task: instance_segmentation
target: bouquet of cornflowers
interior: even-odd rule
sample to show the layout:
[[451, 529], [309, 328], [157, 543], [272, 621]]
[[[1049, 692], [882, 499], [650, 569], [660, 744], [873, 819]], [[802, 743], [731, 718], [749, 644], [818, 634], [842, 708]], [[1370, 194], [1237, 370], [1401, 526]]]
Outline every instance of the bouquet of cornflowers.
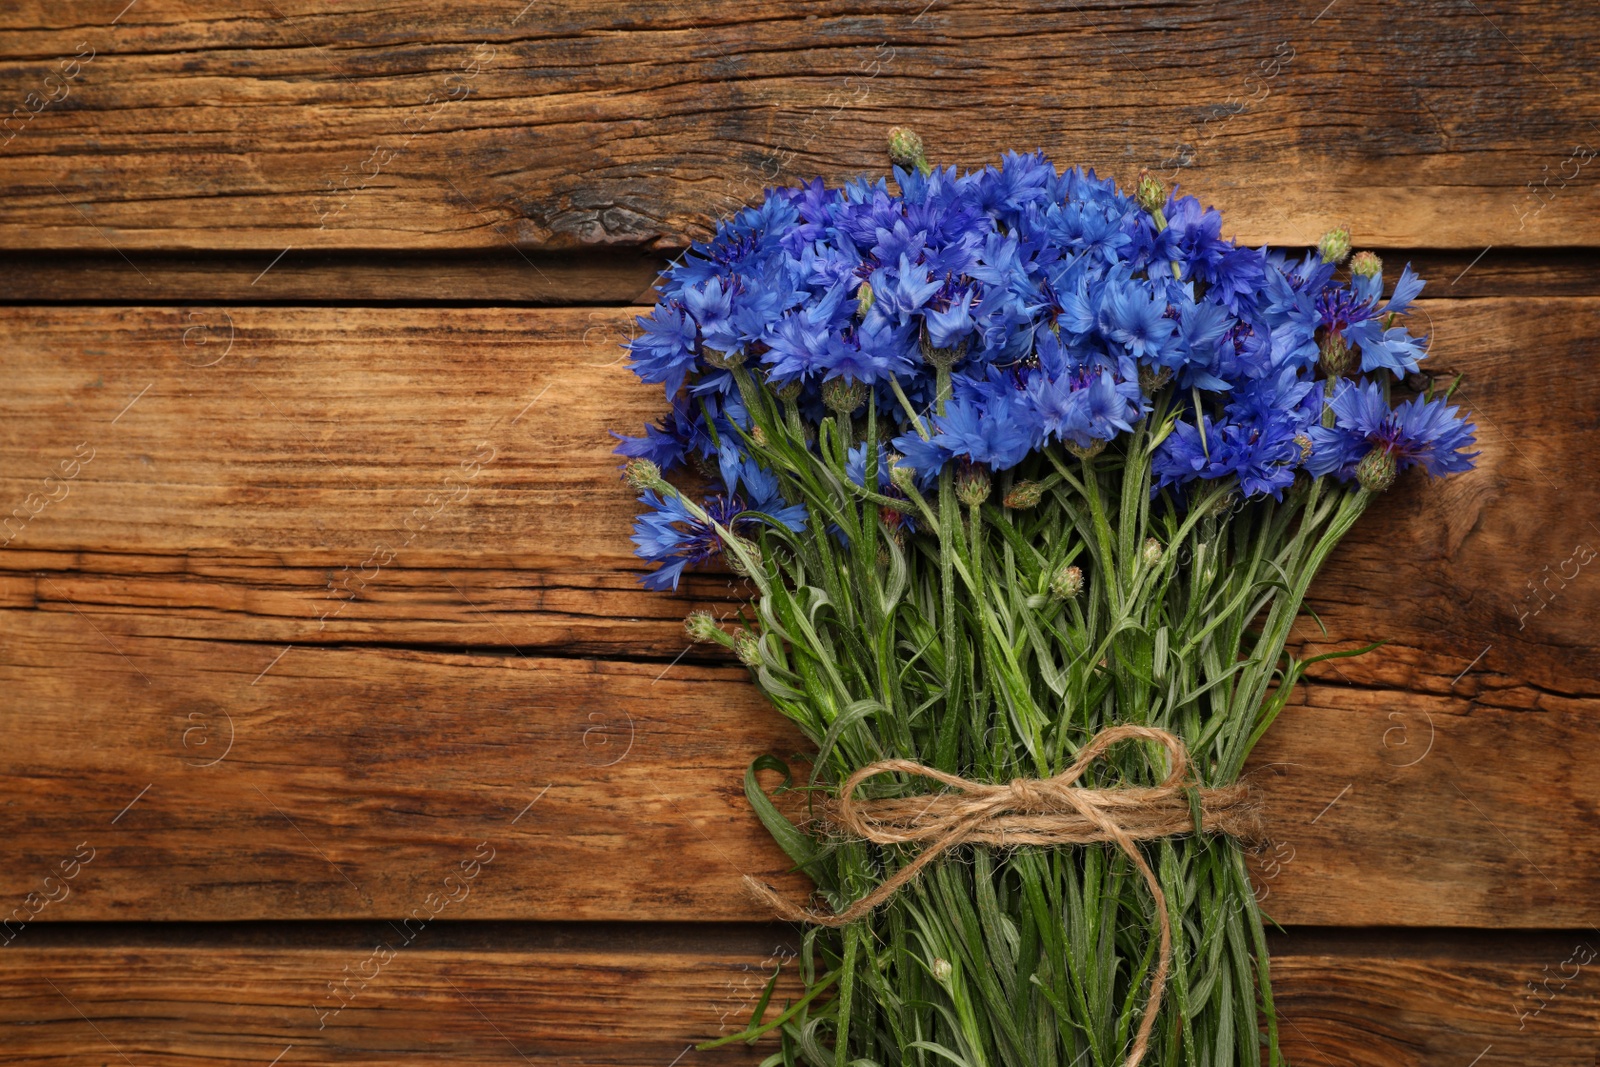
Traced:
[[[652, 589], [675, 589], [685, 567], [719, 560], [747, 579], [752, 599], [734, 630], [703, 612], [689, 616], [689, 634], [733, 649], [774, 705], [817, 746], [805, 784], [769, 755], [746, 774], [755, 814], [819, 891], [813, 907], [755, 889], [781, 915], [808, 922], [798, 966], [806, 991], [771, 1019], [770, 986], [745, 1031], [716, 1043], [779, 1036], [766, 1064], [1069, 1067], [1148, 1062], [1201, 1065], [1281, 1063], [1262, 921], [1245, 862], [1254, 824], [1240, 769], [1310, 661], [1285, 654], [1286, 640], [1312, 577], [1373, 497], [1412, 465], [1439, 476], [1471, 467], [1474, 430], [1417, 372], [1427, 347], [1400, 322], [1423, 285], [1407, 266], [1386, 300], [1380, 261], [1335, 230], [1303, 257], [1239, 246], [1222, 237], [1219, 213], [1142, 176], [1132, 196], [1090, 171], [1058, 171], [1039, 153], [966, 174], [929, 167], [914, 134], [892, 134], [893, 179], [772, 189], [670, 268], [630, 353], [638, 376], [664, 386], [671, 412], [618, 449], [644, 506], [634, 537]], [[794, 823], [756, 781], [772, 769], [810, 812]]]

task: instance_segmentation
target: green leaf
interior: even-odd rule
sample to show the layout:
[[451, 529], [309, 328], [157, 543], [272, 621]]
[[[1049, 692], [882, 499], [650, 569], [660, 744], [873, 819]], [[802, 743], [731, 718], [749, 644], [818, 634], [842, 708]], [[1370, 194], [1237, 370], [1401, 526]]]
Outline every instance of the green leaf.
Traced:
[[777, 771], [784, 776], [779, 789], [791, 788], [793, 781], [788, 765], [773, 755], [763, 755], [752, 762], [746, 772], [744, 786], [745, 794], [759, 820], [786, 854], [800, 867], [807, 868], [816, 861], [817, 853], [811, 838], [802, 832], [780, 812], [760, 786], [756, 773], [763, 770]]

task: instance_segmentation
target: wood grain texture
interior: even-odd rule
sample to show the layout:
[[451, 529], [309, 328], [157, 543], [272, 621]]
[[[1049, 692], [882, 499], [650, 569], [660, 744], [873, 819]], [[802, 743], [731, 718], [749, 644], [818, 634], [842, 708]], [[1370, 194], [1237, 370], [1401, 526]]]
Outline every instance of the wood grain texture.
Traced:
[[[780, 880], [784, 862], [744, 806], [740, 775], [753, 756], [801, 747], [738, 670], [686, 650], [679, 622], [690, 606], [734, 607], [731, 583], [708, 574], [677, 598], [638, 591], [627, 536], [633, 500], [616, 481], [605, 429], [630, 429], [658, 411], [658, 391], [635, 383], [619, 359], [626, 310], [4, 309], [12, 414], [0, 427], [0, 492], [23, 509], [0, 556], [0, 685], [15, 703], [0, 800], [14, 830], [0, 887], [17, 904], [81, 842], [107, 850], [72, 897], [39, 912], [47, 920], [390, 917], [415, 906], [475, 842], [507, 834], [506, 892], [474, 906], [471, 918], [757, 918], [735, 883], [746, 869]], [[1388, 639], [1383, 650], [1322, 668], [1269, 736], [1255, 762], [1282, 849], [1261, 870], [1269, 910], [1281, 923], [1581, 927], [1600, 917], [1600, 786], [1590, 756], [1600, 652], [1592, 628], [1600, 584], [1572, 547], [1590, 543], [1600, 490], [1579, 466], [1593, 450], [1599, 382], [1584, 369], [1600, 301], [1548, 299], [1434, 303], [1438, 365], [1469, 375], [1461, 397], [1483, 421], [1479, 470], [1442, 485], [1411, 478], [1363, 520], [1311, 597], [1327, 633], [1305, 624], [1300, 647], [1316, 652]], [[1546, 373], [1525, 375], [1519, 338], [1538, 333]], [[515, 827], [510, 820], [547, 785], [550, 789]]]
[[521, 248], [612, 245], [676, 247], [771, 182], [881, 171], [885, 128], [900, 121], [921, 128], [937, 160], [967, 166], [993, 162], [1004, 149], [1036, 147], [1129, 180], [1141, 166], [1175, 176], [1226, 211], [1230, 226], [1248, 241], [1309, 244], [1327, 225], [1348, 220], [1364, 243], [1463, 248], [1588, 244], [1600, 239], [1593, 81], [1600, 12], [1551, 0], [1411, 3], [1403, 20], [1376, 6], [1264, 0], [1217, 6], [806, 2], [683, 5], [458, 3], [403, 3], [345, 11], [297, 0], [224, 5], [176, 0], [98, 0], [71, 8], [35, 1], [8, 5], [0, 27], [9, 44], [0, 68], [5, 176], [0, 183], [0, 248], [119, 249]]
[[[772, 1015], [797, 988], [790, 932], [757, 928], [679, 933], [637, 927], [551, 932], [524, 925], [479, 932], [440, 927], [416, 930], [410, 944], [388, 923], [303, 934], [198, 935], [189, 943], [118, 931], [0, 953], [0, 1064], [54, 1065], [129, 1062], [145, 1067], [186, 1067], [199, 1063], [384, 1064], [413, 1059], [464, 1065], [554, 1064], [593, 1067], [667, 1067], [672, 1063], [750, 1064], [776, 1046], [684, 1053], [690, 1043], [733, 1031], [753, 1011], [767, 976], [782, 968]], [[1285, 1051], [1303, 1067], [1430, 1067], [1476, 1062], [1479, 1067], [1591, 1067], [1600, 1041], [1600, 980], [1572, 954], [1597, 940], [1547, 935], [1491, 945], [1481, 958], [1468, 961], [1447, 946], [1378, 942], [1330, 945], [1299, 936], [1273, 940], [1273, 965]], [[1528, 983], [1549, 982], [1543, 996], [1529, 997]]]
[[[551, 254], [504, 248], [400, 257], [392, 254], [330, 252], [244, 253], [174, 253], [133, 251], [126, 259], [110, 250], [0, 252], [0, 301], [15, 304], [201, 304], [209, 302], [273, 304], [559, 306], [637, 303], [647, 298], [665, 261], [657, 256], [631, 253]], [[1583, 285], [1583, 271], [1558, 273], [1567, 284]], [[1547, 280], [1556, 285], [1557, 272], [1550, 271]], [[1586, 288], [1600, 293], [1600, 283]]]
[[[0, 679], [18, 709], [10, 728], [4, 789], [12, 863], [0, 875], [0, 899], [44, 920], [386, 917], [410, 912], [482, 840], [499, 849], [503, 890], [474, 903], [464, 918], [623, 919], [762, 918], [740, 891], [739, 876], [749, 872], [799, 894], [806, 889], [748, 811], [740, 786], [745, 765], [767, 751], [787, 756], [805, 749], [736, 668], [365, 648], [322, 648], [142, 637], [117, 616], [70, 611], [5, 614], [8, 650]], [[1592, 729], [1593, 701], [1533, 716], [1393, 693], [1374, 705], [1365, 692], [1311, 685], [1258, 757], [1259, 774], [1279, 848], [1264, 856], [1259, 873], [1268, 910], [1280, 923], [1524, 926], [1585, 924], [1599, 920], [1596, 845], [1588, 830], [1597, 792], [1582, 743]], [[43, 908], [27, 898], [57, 891], [42, 881], [81, 844], [96, 854], [69, 897]], [[1436, 734], [1421, 764], [1399, 769], [1423, 745], [1430, 716]], [[1411, 748], [1395, 746], [1400, 725], [1413, 730]], [[1537, 784], [1539, 804], [1525, 802], [1528, 784]]]
[[[407, 253], [289, 252], [278, 260], [275, 253], [130, 251], [125, 259], [114, 251], [0, 250], [0, 304], [196, 305], [209, 303], [260, 305], [528, 306], [629, 305], [653, 302], [657, 273], [668, 265], [669, 257], [648, 251], [526, 252], [510, 249]], [[1410, 262], [1421, 276], [1431, 279], [1429, 297], [1455, 300], [1488, 297], [1600, 297], [1600, 261], [1580, 250], [1494, 249], [1451, 252], [1420, 249], [1376, 249], [1388, 263]]]

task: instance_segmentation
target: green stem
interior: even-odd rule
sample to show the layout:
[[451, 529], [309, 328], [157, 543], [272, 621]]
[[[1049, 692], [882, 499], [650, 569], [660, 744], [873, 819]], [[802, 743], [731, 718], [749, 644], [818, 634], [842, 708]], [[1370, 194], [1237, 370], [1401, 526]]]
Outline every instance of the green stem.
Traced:
[[848, 1044], [857, 956], [860, 934], [860, 926], [853, 923], [844, 930], [845, 953], [840, 970], [842, 975], [836, 1007], [837, 1013], [835, 1055], [835, 1067], [848, 1067], [851, 1061]]
[[803, 997], [772, 1020], [737, 1033], [696, 1045], [697, 1051], [708, 1051], [740, 1041], [751, 1043], [790, 1021], [818, 996], [832, 986], [840, 977], [842, 971], [835, 971], [825, 976], [808, 990]]

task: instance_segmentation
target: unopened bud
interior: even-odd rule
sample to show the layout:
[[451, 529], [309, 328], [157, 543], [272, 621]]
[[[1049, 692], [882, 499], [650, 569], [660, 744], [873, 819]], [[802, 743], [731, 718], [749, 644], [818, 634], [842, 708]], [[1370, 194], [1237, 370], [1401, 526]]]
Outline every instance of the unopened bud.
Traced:
[[1141, 556], [1144, 563], [1147, 567], [1156, 567], [1161, 561], [1164, 554], [1163, 548], [1160, 542], [1153, 537], [1146, 540], [1142, 549]]
[[1339, 378], [1348, 374], [1353, 368], [1354, 361], [1346, 341], [1341, 333], [1331, 330], [1319, 331], [1318, 343], [1320, 355], [1320, 362], [1324, 375], [1329, 379]]
[[831, 378], [822, 382], [821, 393], [823, 402], [831, 410], [840, 414], [851, 414], [866, 401], [869, 390], [867, 384], [858, 380], [848, 381], [842, 378]]
[[635, 458], [628, 461], [623, 468], [623, 479], [633, 488], [641, 490], [659, 488], [663, 483], [660, 469], [653, 461], [643, 458]]
[[857, 316], [864, 319], [871, 309], [875, 299], [875, 292], [867, 281], [863, 281], [857, 290]]
[[903, 464], [896, 464], [891, 466], [889, 472], [891, 484], [903, 493], [909, 494], [915, 483], [916, 473], [912, 468]]
[[1042, 499], [1045, 487], [1043, 483], [1032, 481], [1024, 481], [1014, 485], [1004, 498], [1003, 503], [1006, 508], [1017, 510], [1027, 510], [1037, 506]]
[[1341, 226], [1328, 231], [1319, 240], [1317, 246], [1318, 252], [1322, 260], [1327, 263], [1342, 264], [1351, 254], [1351, 235], [1348, 228]]
[[1295, 435], [1293, 440], [1299, 450], [1299, 459], [1302, 464], [1309, 460], [1313, 449], [1313, 440], [1308, 434], [1300, 433]]
[[969, 507], [981, 506], [987, 500], [991, 490], [991, 479], [985, 467], [980, 464], [964, 465], [955, 478], [955, 487], [957, 498], [963, 504]]
[[1397, 463], [1393, 454], [1389, 449], [1380, 446], [1372, 449], [1357, 465], [1356, 478], [1361, 488], [1374, 493], [1384, 492], [1393, 484], [1397, 474]]
[[1379, 275], [1382, 270], [1382, 263], [1380, 258], [1375, 254], [1369, 251], [1362, 251], [1354, 255], [1350, 261], [1349, 267], [1352, 274], [1365, 277], [1373, 277]]
[[761, 426], [757, 425], [750, 430], [750, 438], [755, 445], [765, 447], [768, 443], [768, 438], [764, 430]]
[[888, 139], [888, 154], [892, 164], [903, 169], [915, 168], [925, 176], [931, 173], [931, 167], [926, 158], [924, 145], [921, 138], [910, 128], [896, 126], [890, 129]]
[[713, 616], [707, 611], [700, 610], [693, 612], [687, 616], [685, 623], [685, 630], [690, 639], [697, 643], [704, 643], [716, 641], [723, 634]]
[[1135, 197], [1140, 206], [1147, 212], [1154, 214], [1162, 210], [1166, 203], [1166, 191], [1161, 180], [1145, 170], [1141, 170], [1135, 188]]
[[1050, 580], [1050, 592], [1055, 599], [1063, 601], [1074, 599], [1080, 594], [1083, 588], [1083, 574], [1078, 566], [1065, 566], [1057, 569]]
[[736, 654], [741, 662], [749, 667], [757, 667], [761, 664], [760, 647], [760, 639], [745, 629], [740, 629], [734, 636], [734, 646]]
[[[734, 544], [726, 544], [723, 550], [723, 555], [730, 569], [742, 576], [749, 577], [750, 573], [739, 551], [735, 549]], [[747, 538], [735, 535], [733, 539], [734, 543], [743, 548], [744, 551], [757, 566], [761, 565], [761, 549], [757, 543]]]
[[1105, 439], [1093, 439], [1089, 447], [1081, 446], [1072, 441], [1068, 441], [1065, 446], [1068, 452], [1079, 459], [1091, 459], [1103, 452], [1106, 446]]
[[937, 956], [932, 962], [930, 970], [934, 979], [942, 983], [949, 980], [953, 972], [952, 965], [946, 960]]
[[786, 403], [792, 402], [797, 399], [802, 389], [801, 381], [793, 380], [776, 388], [775, 394], [780, 401]]

